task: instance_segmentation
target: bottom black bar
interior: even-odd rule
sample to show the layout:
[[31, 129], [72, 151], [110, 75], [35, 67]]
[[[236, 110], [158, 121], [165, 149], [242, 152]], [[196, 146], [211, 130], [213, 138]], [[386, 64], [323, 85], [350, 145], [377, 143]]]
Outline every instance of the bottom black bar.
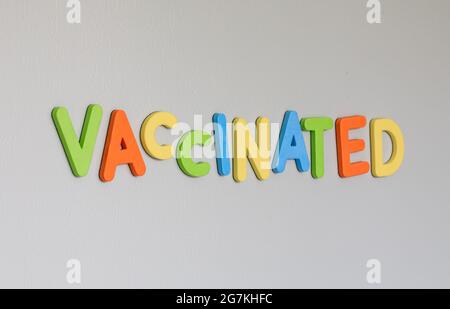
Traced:
[[401, 301], [403, 305], [411, 301], [416, 305], [423, 303], [429, 306], [433, 300], [445, 304], [450, 295], [449, 290], [385, 290], [381, 289], [367, 290], [95, 290], [75, 289], [73, 290], [28, 290], [2, 291], [2, 299], [9, 298], [4, 296], [12, 296], [16, 304], [30, 301], [34, 304], [43, 303], [47, 305], [56, 304], [61, 304], [60, 299], [64, 299], [65, 303], [78, 306], [107, 305], [111, 304], [115, 306], [122, 305], [135, 305], [141, 307], [150, 308], [157, 306], [156, 308], [174, 307], [207, 308], [218, 308], [228, 306], [274, 307], [279, 308], [300, 308], [311, 304], [318, 305], [356, 305], [363, 308], [374, 306], [392, 305], [392, 301]]

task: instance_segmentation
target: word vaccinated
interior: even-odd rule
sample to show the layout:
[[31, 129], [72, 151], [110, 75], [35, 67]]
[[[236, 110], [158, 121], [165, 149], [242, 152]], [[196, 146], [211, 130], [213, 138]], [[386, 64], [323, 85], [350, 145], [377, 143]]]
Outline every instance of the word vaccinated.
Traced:
[[[211, 169], [211, 164], [192, 156], [194, 147], [214, 146], [215, 152], [217, 171], [220, 176], [227, 176], [231, 174], [236, 182], [243, 182], [247, 177], [247, 161], [260, 181], [268, 179], [271, 173], [283, 173], [288, 161], [294, 161], [298, 171], [303, 173], [310, 171], [315, 180], [325, 175], [324, 137], [327, 131], [335, 128], [338, 175], [343, 178], [352, 177], [369, 173], [370, 169], [374, 177], [384, 177], [393, 175], [401, 166], [404, 156], [404, 139], [401, 129], [393, 120], [384, 118], [370, 120], [370, 144], [371, 162], [351, 162], [351, 154], [365, 150], [365, 141], [361, 139], [353, 139], [349, 137], [350, 131], [364, 128], [368, 122], [364, 116], [354, 116], [339, 118], [334, 121], [329, 117], [299, 118], [296, 111], [287, 111], [282, 122], [277, 145], [273, 153], [271, 147], [271, 124], [268, 118], [260, 117], [255, 121], [255, 139], [247, 122], [244, 118], [235, 118], [231, 126], [227, 126], [227, 120], [225, 114], [217, 113], [212, 116], [213, 129], [211, 133], [200, 130], [190, 130], [181, 137], [176, 145], [162, 145], [157, 142], [155, 135], [158, 128], [173, 129], [178, 122], [176, 117], [168, 112], [153, 112], [143, 121], [140, 132], [140, 142], [145, 153], [157, 160], [176, 159], [178, 166], [185, 175], [192, 177], [202, 177], [208, 175]], [[67, 109], [63, 107], [53, 108], [52, 117], [59, 137], [73, 174], [79, 178], [88, 175], [103, 113], [100, 105], [90, 105], [87, 110], [80, 138], [76, 133]], [[127, 164], [133, 176], [143, 176], [146, 172], [147, 167], [125, 111], [115, 109], [111, 114], [99, 175], [102, 182], [114, 181], [117, 167]], [[392, 144], [392, 153], [388, 160], [384, 161], [383, 138], [384, 133], [388, 136]], [[305, 133], [310, 134], [310, 152], [308, 153], [304, 138]], [[226, 133], [231, 130], [231, 139]]]

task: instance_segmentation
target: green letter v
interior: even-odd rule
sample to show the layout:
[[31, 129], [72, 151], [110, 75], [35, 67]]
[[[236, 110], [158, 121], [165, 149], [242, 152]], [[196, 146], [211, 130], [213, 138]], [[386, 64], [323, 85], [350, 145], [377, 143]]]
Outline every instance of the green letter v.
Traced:
[[67, 109], [63, 107], [55, 107], [52, 112], [52, 117], [71, 168], [73, 174], [78, 177], [83, 177], [87, 175], [89, 170], [98, 133], [102, 117], [102, 109], [100, 105], [90, 105], [87, 110], [80, 139], [78, 139], [74, 129]]

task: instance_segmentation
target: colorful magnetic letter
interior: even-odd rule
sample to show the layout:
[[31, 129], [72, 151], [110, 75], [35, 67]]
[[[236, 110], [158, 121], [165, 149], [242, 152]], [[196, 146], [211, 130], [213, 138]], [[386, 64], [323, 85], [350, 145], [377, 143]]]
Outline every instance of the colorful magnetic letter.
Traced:
[[285, 169], [287, 160], [295, 160], [296, 165], [298, 172], [306, 172], [310, 169], [310, 164], [302, 132], [298, 115], [295, 111], [287, 111], [285, 114], [277, 147], [274, 156], [272, 167], [274, 173], [282, 173]]
[[302, 119], [301, 123], [303, 131], [310, 131], [311, 136], [310, 140], [311, 148], [311, 171], [313, 178], [317, 179], [324, 176], [324, 132], [333, 128], [333, 119], [324, 117], [322, 118], [310, 118]]
[[143, 176], [147, 170], [134, 135], [125, 112], [121, 110], [116, 110], [112, 112], [106, 141], [103, 156], [100, 172], [100, 179], [104, 182], [109, 182], [114, 179], [117, 166], [127, 164], [134, 176]]
[[228, 176], [231, 172], [231, 167], [229, 155], [228, 151], [227, 134], [227, 129], [226, 116], [223, 114], [217, 113], [213, 115], [214, 134], [214, 138], [216, 154], [216, 161], [218, 173], [221, 176]]
[[172, 158], [172, 152], [173, 150], [171, 145], [161, 145], [156, 141], [155, 134], [157, 128], [162, 126], [168, 129], [173, 128], [177, 122], [177, 118], [173, 114], [166, 112], [156, 112], [149, 115], [144, 121], [141, 128], [140, 135], [141, 142], [144, 149], [148, 155], [155, 159], [160, 160], [166, 160]]
[[102, 117], [102, 109], [100, 105], [90, 105], [87, 109], [80, 138], [78, 139], [68, 112], [66, 108], [62, 107], [53, 108], [52, 117], [57, 131], [73, 174], [77, 177], [83, 177], [87, 175], [90, 167], [94, 150]]
[[252, 138], [246, 120], [239, 118], [234, 119], [233, 124], [233, 177], [236, 182], [244, 182], [247, 176], [247, 158], [256, 176], [260, 180], [265, 180], [269, 178], [270, 174], [270, 120], [267, 118], [259, 117], [256, 121], [256, 138], [257, 142]]
[[336, 140], [337, 146], [338, 168], [340, 177], [344, 178], [362, 175], [368, 173], [370, 169], [369, 163], [365, 161], [351, 163], [351, 154], [357, 152], [363, 151], [365, 148], [365, 142], [361, 139], [357, 139], [349, 140], [349, 130], [364, 128], [366, 124], [366, 118], [363, 116], [353, 116], [351, 117], [340, 118], [336, 120]]
[[180, 140], [177, 146], [177, 162], [180, 168], [185, 175], [192, 177], [202, 177], [208, 175], [210, 171], [210, 164], [206, 162], [195, 162], [192, 160], [191, 151], [194, 146], [197, 145], [205, 146], [208, 145], [211, 139], [211, 135], [207, 133], [200, 131], [190, 131], [184, 135]]
[[[374, 177], [385, 177], [393, 175], [400, 167], [404, 158], [404, 139], [403, 134], [400, 128], [393, 120], [387, 119], [375, 119], [371, 121], [370, 128], [372, 167], [372, 173]], [[392, 144], [392, 153], [390, 159], [385, 163], [383, 155], [383, 132], [387, 133], [391, 140]]]

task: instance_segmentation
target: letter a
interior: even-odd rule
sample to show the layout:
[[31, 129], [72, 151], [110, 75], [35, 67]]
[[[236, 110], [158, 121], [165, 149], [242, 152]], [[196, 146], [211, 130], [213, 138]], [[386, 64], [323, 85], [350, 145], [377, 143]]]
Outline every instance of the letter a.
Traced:
[[142, 176], [146, 173], [146, 166], [131, 128], [125, 112], [120, 110], [116, 110], [112, 112], [107, 137], [105, 144], [104, 152], [100, 172], [100, 179], [104, 182], [109, 182], [114, 179], [117, 166], [127, 164], [135, 177]]
[[66, 18], [68, 23], [71, 24], [80, 24], [81, 22], [81, 4], [79, 0], [69, 0], [67, 3], [67, 8], [69, 8], [70, 9], [67, 14]]
[[368, 0], [366, 7], [370, 9], [367, 14], [367, 22], [370, 24], [380, 24], [381, 22], [381, 2], [378, 0]]

